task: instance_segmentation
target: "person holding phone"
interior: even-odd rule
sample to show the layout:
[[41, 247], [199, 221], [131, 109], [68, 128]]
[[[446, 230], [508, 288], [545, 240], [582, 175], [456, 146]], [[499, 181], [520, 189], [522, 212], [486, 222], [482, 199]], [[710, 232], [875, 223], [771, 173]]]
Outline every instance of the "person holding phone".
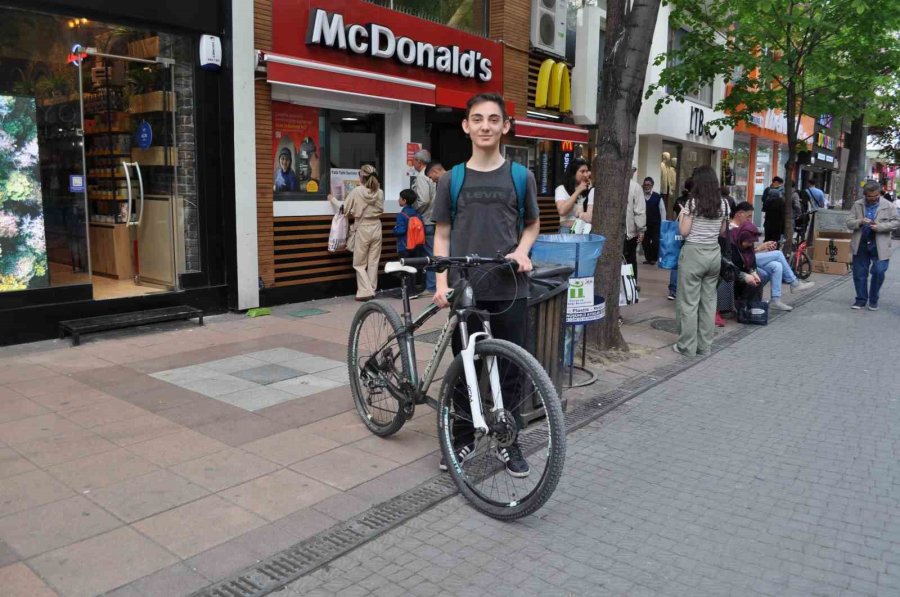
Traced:
[[850, 308], [858, 310], [868, 306], [869, 311], [877, 311], [879, 307], [880, 289], [884, 281], [891, 253], [891, 233], [900, 228], [900, 220], [892, 203], [881, 197], [881, 186], [876, 180], [868, 180], [863, 187], [864, 197], [853, 204], [846, 225], [853, 233], [851, 240], [852, 268], [856, 297]]
[[592, 187], [591, 172], [587, 161], [581, 158], [574, 158], [567, 167], [564, 176], [564, 182], [555, 189], [555, 201], [557, 210], [560, 217], [560, 234], [567, 234], [572, 232], [575, 225], [578, 220], [590, 225], [592, 218], [594, 195], [594, 191]]

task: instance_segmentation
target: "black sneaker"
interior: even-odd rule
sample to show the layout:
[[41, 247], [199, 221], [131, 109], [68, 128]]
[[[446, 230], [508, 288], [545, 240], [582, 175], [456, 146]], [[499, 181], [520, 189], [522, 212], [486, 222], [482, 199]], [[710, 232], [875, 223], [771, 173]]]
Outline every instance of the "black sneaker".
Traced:
[[510, 446], [505, 448], [497, 448], [496, 457], [506, 465], [506, 470], [509, 475], [520, 478], [527, 477], [530, 473], [530, 468], [527, 462], [524, 458], [517, 443], [515, 443]]
[[[462, 464], [471, 457], [474, 455], [474, 451], [471, 445], [466, 445], [460, 448], [457, 448], [457, 455], [458, 461]], [[445, 457], [442, 455], [439, 465], [439, 469], [442, 471], [447, 471], [448, 469]]]

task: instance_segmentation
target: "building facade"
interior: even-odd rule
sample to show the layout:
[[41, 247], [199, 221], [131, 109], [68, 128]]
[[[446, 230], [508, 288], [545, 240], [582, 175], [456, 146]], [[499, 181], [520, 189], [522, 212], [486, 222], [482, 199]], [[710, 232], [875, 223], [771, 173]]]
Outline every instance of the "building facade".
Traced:
[[166, 0], [137, 0], [125, 3], [102, 0], [51, 0], [39, 2], [9, 1], [0, 3], [0, 17], [5, 33], [0, 49], [0, 345], [56, 336], [59, 320], [184, 304], [214, 311], [229, 307], [227, 282], [233, 251], [225, 240], [232, 217], [230, 81], [223, 73], [201, 68], [199, 50], [202, 35], [210, 34], [220, 62], [229, 6], [225, 0], [205, 0], [189, 3]]

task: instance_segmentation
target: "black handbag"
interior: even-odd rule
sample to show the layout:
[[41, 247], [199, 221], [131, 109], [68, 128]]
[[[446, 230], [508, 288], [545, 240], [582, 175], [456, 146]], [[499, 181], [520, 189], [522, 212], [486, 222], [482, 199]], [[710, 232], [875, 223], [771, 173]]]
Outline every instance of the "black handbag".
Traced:
[[744, 324], [764, 326], [768, 324], [769, 303], [765, 301], [736, 301], [736, 318], [738, 322]]

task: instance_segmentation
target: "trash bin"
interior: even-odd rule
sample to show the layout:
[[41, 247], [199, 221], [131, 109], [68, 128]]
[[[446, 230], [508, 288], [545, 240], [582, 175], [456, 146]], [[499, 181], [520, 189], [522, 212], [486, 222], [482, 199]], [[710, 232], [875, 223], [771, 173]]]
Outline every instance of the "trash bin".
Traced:
[[573, 268], [573, 277], [580, 277], [593, 276], [596, 268], [596, 263], [602, 252], [606, 238], [602, 235], [594, 234], [579, 235], [569, 234], [538, 235], [532, 249], [531, 256], [532, 261], [536, 267], [568, 266]]
[[[565, 322], [568, 281], [573, 269], [563, 266], [536, 271], [530, 278], [530, 292], [528, 302], [525, 349], [537, 359], [549, 376], [560, 399], [564, 411], [567, 404], [562, 391], [564, 375], [564, 360]], [[523, 404], [520, 414], [526, 423], [543, 416], [543, 410], [539, 403]]]
[[[536, 267], [570, 266], [573, 270], [572, 277], [593, 277], [597, 261], [602, 253], [606, 238], [597, 234], [576, 235], [572, 234], [550, 234], [548, 235], [539, 235], [532, 249], [531, 258]], [[567, 337], [564, 346], [564, 364], [568, 367], [574, 366], [574, 353], [572, 349], [580, 340], [584, 331], [584, 325], [568, 326], [566, 333]]]

